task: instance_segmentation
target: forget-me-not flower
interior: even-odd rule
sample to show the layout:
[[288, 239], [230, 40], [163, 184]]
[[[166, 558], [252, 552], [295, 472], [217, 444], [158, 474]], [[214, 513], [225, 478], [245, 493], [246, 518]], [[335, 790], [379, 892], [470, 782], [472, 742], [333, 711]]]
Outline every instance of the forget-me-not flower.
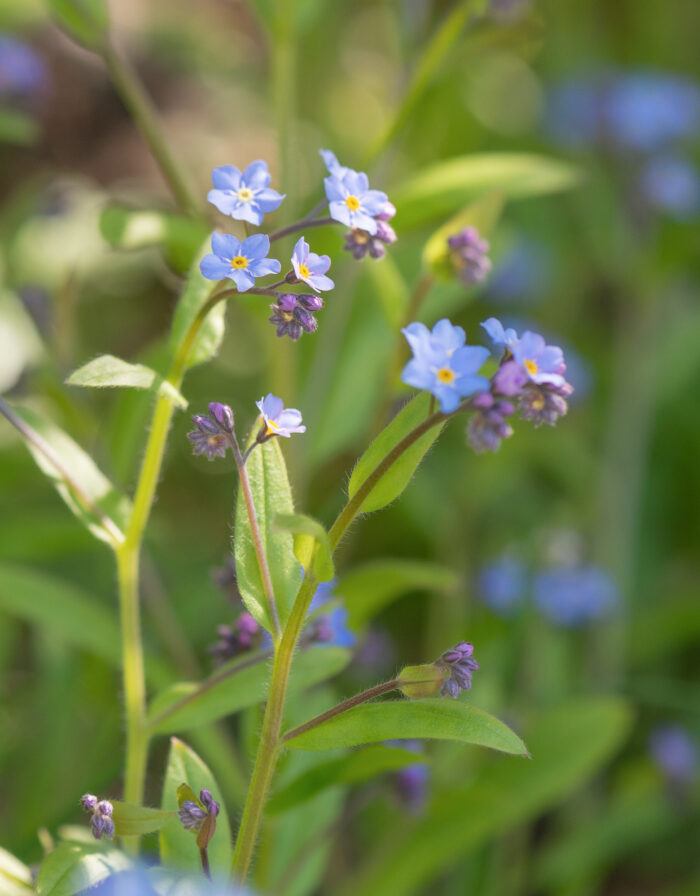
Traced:
[[42, 59], [33, 48], [10, 35], [0, 33], [0, 96], [15, 94], [30, 95], [39, 91], [45, 83], [47, 78], [46, 67]]
[[515, 362], [529, 381], [539, 385], [564, 386], [566, 381], [563, 375], [566, 369], [563, 353], [560, 347], [547, 345], [543, 337], [530, 331], [523, 333], [522, 337], [518, 337], [516, 331], [511, 328], [505, 329], [499, 320], [491, 318], [481, 324], [496, 347], [502, 346], [509, 350]]
[[459, 406], [461, 399], [476, 392], [488, 390], [489, 382], [484, 376], [478, 375], [478, 371], [488, 358], [489, 350], [480, 346], [466, 346], [466, 333], [461, 327], [453, 326], [449, 320], [441, 319], [430, 332], [423, 323], [415, 322], [402, 330], [414, 354], [413, 359], [406, 364], [401, 375], [402, 381], [408, 385], [431, 392], [438, 399], [442, 413], [452, 413]]
[[269, 237], [264, 234], [255, 234], [241, 241], [232, 235], [214, 232], [212, 236], [211, 245], [214, 254], [205, 255], [200, 264], [200, 270], [204, 277], [214, 280], [231, 279], [236, 285], [239, 292], [244, 292], [254, 286], [255, 278], [280, 272], [282, 266], [278, 260], [266, 257], [270, 247]]
[[640, 191], [643, 198], [651, 207], [672, 217], [681, 220], [692, 218], [700, 212], [700, 174], [690, 160], [678, 155], [661, 155], [650, 160], [642, 170], [639, 181]]
[[482, 601], [495, 612], [502, 615], [509, 615], [524, 601], [528, 587], [526, 571], [523, 563], [513, 557], [503, 556], [483, 568], [478, 576], [478, 594]]
[[[311, 636], [314, 641], [329, 646], [335, 646], [349, 648], [354, 646], [357, 639], [355, 633], [347, 626], [348, 613], [346, 608], [338, 604], [327, 612], [314, 616], [311, 622]], [[309, 614], [314, 614], [333, 599], [333, 591], [336, 583], [334, 579], [328, 582], [320, 583], [317, 587], [309, 607]]]
[[302, 235], [295, 245], [291, 259], [292, 264], [297, 280], [302, 281], [316, 291], [326, 291], [334, 288], [334, 281], [325, 275], [330, 266], [331, 262], [329, 255], [319, 255], [310, 251], [309, 245]]
[[291, 408], [285, 409], [282, 399], [268, 392], [268, 395], [260, 399], [256, 404], [263, 418], [263, 427], [258, 437], [259, 442], [264, 441], [273, 436], [280, 436], [288, 438], [294, 433], [302, 433], [306, 431], [306, 427], [302, 423], [302, 416], [299, 410]]
[[500, 321], [493, 316], [481, 324], [495, 347], [504, 347], [511, 350], [513, 346], [518, 340], [516, 331], [512, 328], [505, 329]]
[[353, 170], [340, 164], [336, 156], [332, 151], [321, 149], [319, 152], [330, 175], [342, 177], [348, 172]]
[[363, 230], [374, 236], [377, 232], [378, 222], [374, 219], [384, 211], [388, 198], [384, 192], [370, 189], [367, 175], [363, 172], [358, 172], [338, 166], [324, 181], [331, 217], [351, 228]]
[[285, 197], [269, 187], [271, 177], [266, 163], [262, 160], [257, 160], [248, 165], [242, 173], [236, 166], [228, 165], [215, 168], [212, 172], [212, 181], [215, 188], [208, 193], [208, 199], [219, 211], [236, 219], [245, 221], [257, 226], [261, 224], [265, 214], [277, 209]]
[[606, 617], [615, 607], [618, 600], [617, 590], [611, 578], [604, 570], [592, 565], [582, 566], [560, 566], [544, 570], [537, 575], [533, 584], [534, 601], [539, 610], [554, 624], [566, 627], [576, 627]]

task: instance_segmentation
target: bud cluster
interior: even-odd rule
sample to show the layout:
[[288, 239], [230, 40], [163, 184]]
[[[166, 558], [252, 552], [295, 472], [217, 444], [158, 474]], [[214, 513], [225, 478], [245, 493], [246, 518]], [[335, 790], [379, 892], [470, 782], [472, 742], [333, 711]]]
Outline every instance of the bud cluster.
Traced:
[[219, 639], [216, 643], [208, 648], [208, 653], [212, 655], [217, 665], [243, 653], [251, 650], [260, 645], [262, 630], [259, 624], [249, 612], [243, 612], [232, 625], [222, 625], [217, 628], [217, 632]]
[[346, 233], [344, 249], [351, 252], [355, 260], [361, 260], [368, 254], [375, 260], [383, 258], [386, 252], [385, 246], [394, 243], [397, 238], [393, 227], [388, 223], [396, 214], [395, 206], [388, 200], [382, 210], [374, 219], [376, 223], [376, 231], [373, 235], [367, 231], [355, 228]]
[[220, 810], [220, 804], [214, 800], [210, 791], [206, 789], [200, 790], [199, 803], [192, 800], [185, 800], [178, 811], [178, 815], [183, 826], [187, 830], [199, 833], [204, 821], [207, 817], [218, 817]]
[[443, 653], [434, 664], [443, 671], [445, 676], [441, 692], [443, 696], [457, 697], [461, 690], [469, 690], [471, 686], [472, 673], [479, 668], [478, 663], [472, 658], [474, 647], [470, 642], [462, 642]]
[[186, 434], [193, 445], [193, 454], [206, 456], [209, 461], [214, 460], [217, 456], [224, 457], [230, 444], [229, 436], [233, 433], [234, 421], [233, 412], [229, 406], [213, 401], [209, 406], [209, 415], [194, 415], [192, 419], [196, 429]]
[[270, 306], [273, 313], [269, 320], [276, 328], [276, 333], [278, 337], [288, 336], [294, 341], [298, 340], [303, 333], [314, 333], [319, 325], [313, 313], [323, 308], [323, 299], [319, 296], [312, 294], [302, 294], [284, 293], [278, 297], [277, 303]]
[[81, 799], [81, 804], [84, 810], [91, 813], [91, 828], [94, 839], [100, 840], [104, 837], [110, 839], [114, 836], [115, 828], [114, 822], [112, 818], [113, 810], [112, 803], [106, 800], [99, 800], [94, 794], [85, 794]]
[[490, 272], [492, 265], [488, 257], [489, 247], [488, 241], [481, 237], [476, 228], [468, 226], [459, 232], [449, 237], [447, 241], [452, 262], [461, 280], [468, 285], [484, 281]]

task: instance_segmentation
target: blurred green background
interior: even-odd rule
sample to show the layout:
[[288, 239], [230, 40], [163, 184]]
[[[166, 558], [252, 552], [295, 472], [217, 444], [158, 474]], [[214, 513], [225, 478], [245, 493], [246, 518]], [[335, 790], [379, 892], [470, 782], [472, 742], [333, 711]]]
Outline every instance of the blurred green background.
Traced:
[[[438, 564], [453, 574], [410, 580], [362, 634], [360, 656], [335, 688], [340, 696], [372, 684], [402, 664], [427, 661], [463, 638], [474, 642], [480, 667], [469, 699], [528, 732], [545, 709], [571, 705], [586, 695], [619, 694], [633, 707], [630, 728], [606, 739], [605, 718], [581, 729], [582, 769], [569, 787], [559, 766], [514, 772], [512, 806], [489, 824], [488, 786], [507, 801], [509, 759], [442, 747], [431, 752], [432, 815], [412, 816], [389, 775], [354, 790], [313, 816], [323, 848], [311, 863], [299, 834], [311, 829], [292, 813], [269, 825], [259, 859], [261, 892], [342, 893], [362, 884], [368, 893], [493, 894], [688, 894], [700, 892], [700, 804], [694, 764], [700, 738], [698, 542], [700, 535], [698, 230], [691, 205], [645, 202], [638, 177], [652, 154], [611, 141], [615, 122], [576, 140], [576, 125], [548, 126], [553, 90], [568, 80], [605, 86], [643, 70], [655, 77], [697, 78], [698, 10], [688, 3], [632, 0], [474, 4], [474, 18], [450, 34], [461, 4], [423, 0], [384, 2], [118, 0], [110, 9], [116, 40], [151, 92], [170, 141], [203, 202], [212, 167], [266, 158], [286, 201], [272, 220], [281, 227], [322, 198], [320, 147], [327, 147], [389, 194], [438, 161], [477, 152], [539, 152], [578, 165], [582, 179], [569, 190], [510, 201], [491, 237], [492, 278], [476, 289], [451, 280], [433, 288], [419, 315], [429, 325], [445, 314], [465, 327], [470, 342], [485, 343], [478, 324], [489, 316], [541, 331], [567, 351], [576, 388], [569, 415], [553, 430], [521, 424], [496, 455], [475, 456], [459, 423], [448, 429], [398, 503], [356, 525], [341, 550], [341, 572], [387, 557]], [[101, 215], [113, 200], [134, 209], [173, 209], [157, 168], [96, 56], [76, 46], [52, 24], [40, 0], [2, 0], [0, 30], [34, 48], [44, 72], [29, 89], [4, 89], [0, 45], [0, 389], [9, 402], [37, 408], [71, 434], [120, 488], [133, 491], [153, 399], [147, 392], [72, 389], [63, 383], [72, 370], [104, 352], [163, 368], [167, 329], [197, 226], [187, 221], [167, 254], [158, 246], [115, 249]], [[42, 856], [37, 831], [79, 821], [81, 793], [118, 794], [123, 755], [114, 568], [109, 553], [82, 530], [38, 471], [12, 428], [0, 423], [0, 843], [29, 863]], [[284, 446], [297, 506], [329, 524], [340, 507], [351, 466], [376, 429], [388, 380], [397, 401], [410, 393], [389, 376], [405, 294], [418, 279], [421, 248], [441, 218], [418, 213], [403, 226], [398, 202], [397, 241], [383, 261], [352, 261], [336, 228], [314, 231], [312, 249], [331, 254], [336, 288], [319, 314], [319, 331], [293, 344], [277, 341], [261, 296], [229, 303], [225, 341], [214, 363], [193, 369], [183, 389], [194, 413], [214, 399], [232, 404], [240, 432], [253, 424], [256, 398], [272, 390], [303, 411], [308, 433]], [[211, 578], [228, 556], [236, 475], [233, 463], [191, 457], [188, 413], [176, 416], [148, 536], [144, 569], [144, 624], [153, 679], [197, 678], [212, 667], [205, 649], [239, 610]], [[596, 567], [615, 588], [614, 607], [587, 625], [561, 626], [535, 607], [527, 584], [510, 612], [494, 612], [483, 573], [507, 556], [530, 583], [543, 569]], [[225, 756], [236, 733], [242, 765], [258, 718], [249, 713], [194, 743], [221, 778], [236, 817], [237, 784]], [[86, 600], [115, 619], [111, 645], [50, 609], [54, 592]], [[648, 747], [655, 730], [681, 725], [688, 758], [684, 775]], [[158, 740], [152, 754], [148, 800], [158, 803], [166, 743]], [[681, 152], [691, 167], [699, 159], [689, 100]], [[454, 781], [477, 788], [450, 803]], [[596, 760], [584, 766], [587, 737]]]

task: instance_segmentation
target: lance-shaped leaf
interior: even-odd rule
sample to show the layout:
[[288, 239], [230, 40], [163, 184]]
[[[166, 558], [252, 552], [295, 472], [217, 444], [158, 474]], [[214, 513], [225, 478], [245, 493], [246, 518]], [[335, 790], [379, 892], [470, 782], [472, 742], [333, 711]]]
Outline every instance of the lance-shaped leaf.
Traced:
[[[420, 424], [428, 418], [431, 396], [423, 391], [415, 396], [378, 435], [358, 461], [352, 473], [348, 488], [348, 497], [352, 499], [386, 457]], [[395, 500], [405, 489], [421, 461], [440, 433], [446, 421], [439, 418], [435, 425], [421, 436], [396, 459], [371, 489], [362, 502], [358, 512], [370, 512], [380, 509]]]
[[456, 590], [460, 579], [454, 571], [435, 563], [397, 558], [376, 560], [354, 568], [340, 577], [336, 590], [344, 599], [348, 612], [348, 622], [351, 628], [359, 629], [394, 601], [406, 595], [419, 591], [437, 591], [448, 592]]
[[100, 219], [100, 229], [103, 236], [116, 249], [133, 250], [156, 246], [163, 246], [169, 262], [179, 271], [186, 271], [192, 263], [206, 235], [205, 229], [199, 221], [185, 216], [167, 212], [152, 210], [133, 209], [113, 204], [104, 210]]
[[113, 808], [112, 818], [114, 822], [116, 836], [139, 836], [158, 831], [167, 823], [176, 818], [176, 812], [135, 805], [118, 801], [111, 800]]
[[328, 535], [325, 529], [319, 522], [308, 516], [300, 514], [285, 515], [280, 513], [276, 519], [276, 525], [281, 529], [293, 533], [294, 554], [305, 571], [312, 569], [316, 579], [320, 582], [330, 581], [334, 577], [335, 571]]
[[[183, 731], [205, 725], [261, 702], [266, 698], [269, 685], [269, 665], [267, 653], [256, 656], [233, 661], [220, 669], [202, 683], [182, 682], [173, 685], [155, 697], [149, 709], [148, 718], [153, 733], [168, 733]], [[347, 665], [351, 657], [350, 652], [342, 648], [317, 646], [300, 652], [294, 658], [289, 686], [290, 693], [298, 692], [336, 675]]]
[[397, 218], [404, 227], [418, 226], [430, 220], [452, 214], [475, 198], [494, 191], [500, 192], [508, 199], [522, 198], [546, 194], [571, 188], [579, 182], [580, 176], [576, 168], [561, 160], [543, 155], [501, 152], [503, 153], [478, 153], [457, 157], [439, 162], [422, 170], [392, 192], [392, 198], [397, 208]]
[[289, 784], [274, 794], [268, 803], [268, 811], [274, 814], [283, 812], [311, 799], [325, 789], [342, 785], [361, 783], [376, 775], [397, 770], [421, 762], [428, 761], [426, 757], [415, 752], [395, 747], [369, 746], [336, 759], [321, 763], [303, 773]]
[[499, 193], [491, 193], [476, 200], [440, 227], [428, 240], [423, 251], [423, 266], [430, 271], [433, 276], [440, 279], [451, 279], [455, 277], [455, 269], [449, 257], [448, 239], [468, 227], [474, 227], [482, 238], [488, 236], [495, 226], [503, 210], [503, 196]]
[[[217, 818], [217, 833], [209, 845], [209, 859], [213, 873], [227, 873], [230, 868], [231, 856], [231, 834], [229, 821], [219, 788], [210, 770], [191, 748], [176, 738], [172, 738], [164, 783], [162, 805], [162, 810], [176, 812], [178, 808], [178, 790], [184, 782], [197, 794], [203, 789], [208, 789], [220, 806], [220, 812]], [[161, 862], [167, 864], [201, 872], [200, 851], [195, 839], [177, 817], [162, 828], [159, 837]]]
[[508, 753], [528, 756], [524, 742], [502, 722], [489, 714], [469, 704], [449, 699], [436, 698], [417, 700], [392, 700], [361, 704], [285, 741], [290, 748], [310, 750], [327, 750], [398, 739], [419, 739], [428, 738], [456, 741], [482, 746]]
[[200, 249], [190, 268], [185, 287], [176, 307], [169, 342], [169, 349], [173, 358], [177, 357], [179, 352], [186, 349], [186, 359], [183, 366], [183, 372], [191, 367], [209, 360], [216, 355], [224, 335], [225, 301], [220, 302], [207, 314], [191, 344], [187, 346], [189, 330], [195, 323], [199, 314], [217, 288], [217, 284], [203, 277], [199, 269], [199, 264], [204, 255], [210, 252], [209, 237]]
[[145, 365], [131, 363], [111, 355], [102, 355], [92, 360], [72, 373], [65, 382], [69, 385], [97, 388], [125, 387], [148, 390], [154, 388], [161, 395], [165, 396], [174, 404], [183, 409], [187, 408], [187, 402], [178, 390], [158, 373]]
[[132, 865], [131, 859], [116, 848], [96, 842], [92, 845], [66, 842], [60, 844], [45, 858], [40, 867], [36, 883], [36, 896], [69, 896], [95, 886], [112, 874], [129, 869]]
[[[275, 526], [277, 515], [294, 515], [292, 496], [285, 463], [278, 439], [274, 438], [256, 447], [247, 458], [246, 467], [263, 546], [270, 572], [275, 600], [281, 623], [284, 624], [292, 606], [301, 581], [301, 569], [295, 556], [292, 533]], [[237, 584], [246, 607], [256, 620], [268, 630], [272, 629], [262, 577], [243, 493], [240, 487], [236, 505], [233, 547], [236, 566]]]
[[429, 883], [493, 837], [500, 836], [529, 819], [533, 819], [565, 800], [588, 780], [619, 748], [629, 730], [631, 719], [630, 708], [622, 701], [608, 697], [572, 701], [539, 715], [529, 727], [528, 741], [533, 757], [533, 762], [494, 762], [482, 769], [477, 777], [458, 780], [433, 799], [427, 814], [399, 831], [393, 829], [375, 843], [369, 855], [338, 889], [338, 896], [354, 896], [358, 893], [370, 893], [374, 896], [409, 896], [430, 891]]
[[5, 412], [22, 434], [29, 450], [40, 469], [52, 480], [58, 492], [75, 515], [91, 533], [101, 540], [113, 545], [123, 540], [123, 536], [131, 511], [131, 504], [124, 495], [117, 491], [96, 465], [90, 456], [57, 426], [29, 409], [6, 409]]

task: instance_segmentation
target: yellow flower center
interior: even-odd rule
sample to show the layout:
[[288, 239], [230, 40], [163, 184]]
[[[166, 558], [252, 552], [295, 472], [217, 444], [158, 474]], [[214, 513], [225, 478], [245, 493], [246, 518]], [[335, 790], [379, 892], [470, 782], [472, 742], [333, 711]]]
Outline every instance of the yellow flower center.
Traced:
[[308, 266], [303, 263], [299, 265], [299, 274], [301, 278], [307, 278], [310, 276], [310, 272]]
[[243, 269], [247, 267], [248, 263], [248, 258], [239, 255], [231, 259], [231, 263], [234, 268], [239, 269]]
[[274, 435], [279, 432], [279, 428], [272, 420], [266, 420], [266, 435]]
[[443, 383], [449, 384], [453, 382], [455, 378], [455, 374], [451, 369], [443, 367], [437, 371], [437, 376], [439, 380]]
[[538, 367], [535, 361], [529, 360], [524, 361], [524, 365], [530, 375], [535, 375], [538, 371]]
[[353, 195], [349, 195], [345, 200], [345, 203], [349, 210], [354, 211], [358, 210], [360, 206], [359, 198]]
[[248, 188], [243, 187], [237, 191], [237, 197], [240, 201], [245, 202], [250, 202], [253, 197], [252, 191]]

